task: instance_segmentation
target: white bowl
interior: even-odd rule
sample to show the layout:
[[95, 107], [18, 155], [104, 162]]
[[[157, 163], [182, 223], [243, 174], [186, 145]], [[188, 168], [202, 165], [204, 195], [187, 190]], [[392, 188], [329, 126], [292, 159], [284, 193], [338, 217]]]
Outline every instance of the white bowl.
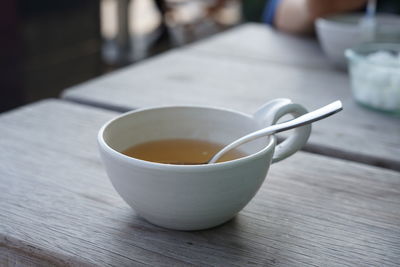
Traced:
[[342, 68], [346, 68], [346, 59], [344, 53], [346, 49], [351, 48], [362, 43], [371, 41], [390, 42], [400, 42], [400, 16], [388, 14], [378, 14], [377, 19], [376, 34], [374, 38], [370, 38], [361, 32], [359, 22], [364, 15], [360, 13], [358, 14], [345, 14], [316, 19], [316, 30], [319, 41], [324, 52], [332, 63], [336, 66]]

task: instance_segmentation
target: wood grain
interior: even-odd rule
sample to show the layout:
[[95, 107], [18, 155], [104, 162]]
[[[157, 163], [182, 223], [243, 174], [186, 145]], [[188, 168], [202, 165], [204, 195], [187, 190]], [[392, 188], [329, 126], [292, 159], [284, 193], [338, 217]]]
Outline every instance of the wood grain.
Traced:
[[286, 65], [268, 64], [259, 61], [249, 62], [232, 57], [217, 58], [212, 55], [200, 55], [190, 50], [183, 49], [171, 52], [145, 62], [102, 77], [68, 90], [63, 95], [65, 99], [122, 111], [136, 108], [163, 105], [204, 105], [225, 107], [252, 114], [258, 107], [271, 99], [285, 97], [302, 104], [310, 110], [320, 107], [338, 99], [343, 101], [344, 111], [323, 121], [315, 123], [312, 135], [305, 149], [309, 151], [389, 168], [400, 170], [400, 119], [367, 110], [357, 105], [352, 98], [347, 74], [341, 71], [303, 68]]
[[46, 267], [55, 266], [58, 264], [55, 262], [47, 261], [44, 259], [32, 257], [32, 256], [20, 251], [11, 249], [9, 248], [0, 246], [0, 266], [37, 266]]
[[47, 263], [51, 265], [172, 266], [300, 266], [398, 266], [400, 262], [400, 173], [361, 164], [300, 152], [287, 160], [272, 166], [266, 181], [254, 199], [235, 219], [219, 227], [204, 231], [190, 232], [171, 231], [151, 225], [142, 219], [124, 203], [113, 189], [100, 163], [96, 145], [96, 133], [103, 123], [113, 117], [116, 113], [55, 100], [48, 100], [0, 115], [0, 253], [0, 264], [13, 265], [9, 259], [18, 259], [22, 262]]
[[294, 35], [280, 32], [264, 24], [254, 23], [247, 23], [222, 33], [211, 37], [188, 46], [192, 50], [219, 58], [231, 57], [240, 60], [245, 60], [251, 62], [282, 64], [304, 68], [333, 70], [333, 67], [327, 61], [327, 59], [314, 37]]

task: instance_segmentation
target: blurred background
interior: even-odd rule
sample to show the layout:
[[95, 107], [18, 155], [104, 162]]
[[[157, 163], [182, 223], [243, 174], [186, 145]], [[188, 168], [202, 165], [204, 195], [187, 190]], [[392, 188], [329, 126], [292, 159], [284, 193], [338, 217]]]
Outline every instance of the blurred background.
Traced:
[[264, 2], [255, 0], [242, 2], [237, 0], [90, 0], [83, 1], [77, 0], [60, 1], [41, 0], [2, 0], [0, 6], [0, 72], [0, 111], [4, 111], [39, 99], [58, 96], [63, 89], [116, 69], [139, 61], [170, 49], [187, 44], [225, 30], [244, 21], [256, 21], [260, 19]]
[[[400, 0], [327, 0], [323, 2], [315, 0], [303, 1], [287, 0], [82, 0], [1, 0], [0, 7], [0, 112], [44, 98], [58, 97], [64, 89], [114, 70], [140, 61], [158, 54], [208, 37], [245, 22], [261, 22], [269, 24], [278, 30], [293, 34], [303, 35], [313, 32], [314, 20], [317, 38], [323, 51], [332, 62], [344, 69], [347, 65], [344, 50], [366, 41], [392, 42], [391, 48], [376, 46], [373, 51], [363, 52], [366, 58], [376, 61], [378, 65], [387, 67], [388, 61], [394, 61], [399, 49], [400, 37]], [[377, 81], [385, 80], [385, 84], [379, 83], [379, 88], [387, 86], [399, 98], [397, 65], [384, 77], [378, 77]], [[368, 56], [383, 49], [387, 52]], [[299, 8], [310, 9], [306, 12], [298, 12]], [[363, 85], [364, 70], [359, 79]], [[279, 11], [275, 17], [276, 7], [280, 3]], [[373, 8], [366, 8], [370, 3], [374, 3]], [[375, 19], [376, 6], [379, 12]], [[400, 110], [397, 103], [394, 109]]]

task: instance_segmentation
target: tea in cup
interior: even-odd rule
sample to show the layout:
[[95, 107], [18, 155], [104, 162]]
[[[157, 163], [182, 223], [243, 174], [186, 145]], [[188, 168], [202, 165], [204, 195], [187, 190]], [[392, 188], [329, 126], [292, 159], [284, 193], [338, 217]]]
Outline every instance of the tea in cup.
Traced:
[[244, 208], [257, 192], [264, 181], [271, 163], [277, 162], [295, 153], [307, 142], [311, 131], [311, 125], [306, 125], [295, 129], [292, 135], [278, 145], [274, 136], [265, 137], [240, 146], [220, 162], [212, 164], [205, 164], [220, 148], [249, 133], [276, 123], [283, 116], [289, 114], [298, 117], [308, 112], [305, 108], [286, 99], [275, 99], [262, 106], [253, 116], [228, 109], [210, 107], [182, 106], [157, 107], [132, 111], [124, 114], [106, 123], [98, 133], [98, 142], [102, 160], [105, 165], [107, 173], [114, 187], [119, 194], [135, 211], [149, 222], [167, 228], [181, 230], [198, 230], [213, 227], [228, 221]]

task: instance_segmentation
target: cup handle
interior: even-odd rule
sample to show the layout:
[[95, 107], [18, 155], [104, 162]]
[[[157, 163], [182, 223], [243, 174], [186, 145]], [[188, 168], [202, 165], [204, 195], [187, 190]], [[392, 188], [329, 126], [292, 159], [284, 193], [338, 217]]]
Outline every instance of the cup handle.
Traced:
[[[268, 102], [258, 109], [253, 116], [260, 124], [263, 127], [269, 126], [274, 124], [282, 117], [287, 114], [290, 114], [296, 118], [308, 112], [303, 106], [294, 103], [289, 99], [284, 98], [280, 98]], [[294, 129], [294, 133], [287, 138], [282, 142], [276, 146], [272, 162], [273, 163], [277, 162], [286, 158], [290, 156], [299, 150], [304, 146], [308, 139], [310, 135], [311, 131], [311, 123]]]

